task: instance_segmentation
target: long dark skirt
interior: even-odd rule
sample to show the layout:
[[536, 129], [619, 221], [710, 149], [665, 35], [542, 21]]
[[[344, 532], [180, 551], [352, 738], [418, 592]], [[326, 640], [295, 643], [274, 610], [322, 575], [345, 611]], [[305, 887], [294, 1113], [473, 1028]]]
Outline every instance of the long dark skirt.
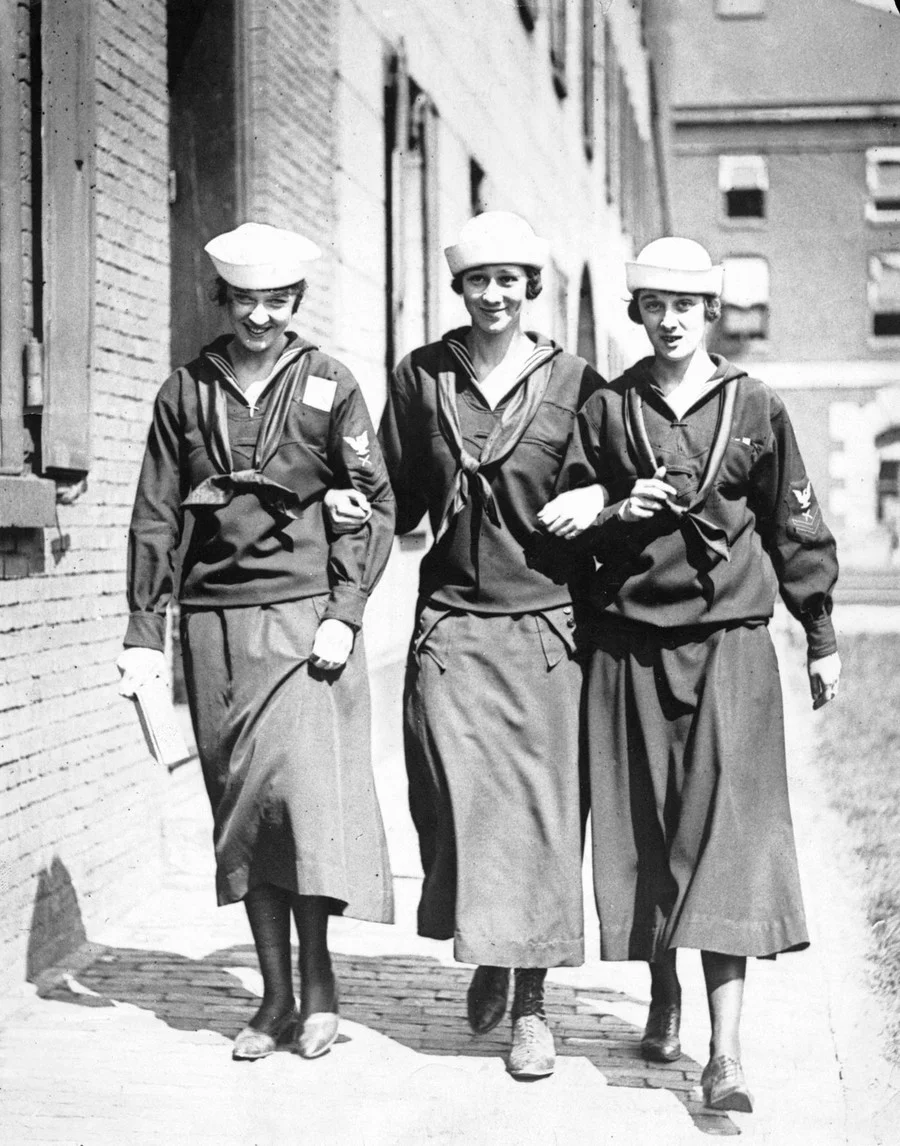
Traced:
[[370, 705], [362, 633], [345, 667], [338, 674], [320, 674], [307, 663], [326, 598], [310, 598], [255, 607], [184, 611], [182, 618], [182, 636], [189, 701], [204, 777], [213, 812], [218, 902], [223, 904], [241, 900], [255, 885], [272, 884], [296, 894], [334, 899], [334, 910], [362, 920], [393, 921], [392, 883], [384, 833], [373, 781], [370, 747]]
[[421, 612], [409, 659], [405, 695], [405, 743], [412, 815], [418, 831], [425, 877], [419, 911], [419, 933], [436, 939], [455, 938], [454, 954], [459, 961], [501, 966], [544, 967], [583, 963], [583, 916], [581, 886], [582, 831], [579, 768], [579, 711], [583, 669], [574, 659], [568, 612], [544, 615], [486, 616], [428, 608]]
[[589, 668], [587, 710], [591, 787], [594, 883], [601, 933], [601, 956], [606, 960], [655, 959], [670, 948], [687, 947], [734, 955], [763, 956], [808, 946], [788, 794], [778, 662], [765, 626], [719, 629], [701, 640], [636, 628], [625, 633], [612, 627], [598, 635]]

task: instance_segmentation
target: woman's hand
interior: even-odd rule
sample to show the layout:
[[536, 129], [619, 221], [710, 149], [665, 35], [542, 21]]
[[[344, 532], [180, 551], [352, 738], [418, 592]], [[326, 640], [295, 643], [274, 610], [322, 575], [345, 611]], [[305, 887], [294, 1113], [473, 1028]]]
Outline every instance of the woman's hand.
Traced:
[[630, 495], [623, 503], [618, 513], [620, 520], [629, 523], [645, 520], [655, 515], [673, 498], [677, 495], [676, 489], [662, 480], [667, 470], [663, 465], [656, 469], [652, 478], [642, 478], [635, 481]]
[[326, 493], [324, 499], [328, 520], [334, 532], [341, 534], [352, 533], [359, 529], [370, 519], [372, 512], [368, 499], [358, 490], [350, 488], [348, 489], [329, 489]]
[[811, 694], [813, 698], [813, 708], [818, 710], [838, 695], [839, 684], [841, 671], [841, 661], [837, 652], [808, 662], [808, 671]]
[[164, 654], [158, 650], [142, 647], [129, 647], [123, 650], [116, 663], [122, 678], [118, 687], [119, 694], [126, 697], [133, 697], [139, 689], [156, 677], [166, 678], [168, 671], [168, 666]]
[[544, 505], [537, 515], [538, 520], [549, 533], [568, 540], [573, 539], [592, 526], [607, 502], [607, 493], [604, 487], [597, 483], [583, 488], [569, 491], [559, 495]]
[[345, 665], [353, 646], [354, 630], [344, 622], [334, 618], [329, 618], [320, 622], [316, 633], [310, 658], [310, 664], [324, 671], [333, 671]]

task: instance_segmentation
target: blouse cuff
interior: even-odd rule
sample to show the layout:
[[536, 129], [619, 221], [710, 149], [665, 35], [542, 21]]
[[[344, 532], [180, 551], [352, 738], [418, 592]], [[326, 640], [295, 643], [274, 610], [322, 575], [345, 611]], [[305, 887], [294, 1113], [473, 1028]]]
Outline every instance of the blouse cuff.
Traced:
[[123, 643], [125, 647], [142, 647], [164, 651], [165, 637], [166, 618], [165, 614], [141, 612], [135, 612], [130, 615], [125, 637]]
[[814, 618], [804, 618], [804, 627], [806, 632], [809, 660], [816, 660], [837, 652], [837, 644], [835, 632], [831, 616], [827, 614]]
[[368, 596], [365, 592], [349, 584], [340, 584], [334, 586], [331, 591], [329, 600], [323, 615], [323, 619], [337, 619], [348, 625], [355, 631], [361, 629], [364, 610], [367, 602]]

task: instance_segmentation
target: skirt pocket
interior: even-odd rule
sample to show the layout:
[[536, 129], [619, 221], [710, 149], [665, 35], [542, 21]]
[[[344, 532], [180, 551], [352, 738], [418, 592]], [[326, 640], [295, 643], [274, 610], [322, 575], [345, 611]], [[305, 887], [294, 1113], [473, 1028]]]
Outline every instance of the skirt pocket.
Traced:
[[446, 670], [451, 641], [448, 627], [440, 623], [454, 611], [443, 607], [425, 606], [419, 615], [412, 645], [412, 654], [419, 665], [423, 655], [428, 655], [434, 662], [443, 674]]

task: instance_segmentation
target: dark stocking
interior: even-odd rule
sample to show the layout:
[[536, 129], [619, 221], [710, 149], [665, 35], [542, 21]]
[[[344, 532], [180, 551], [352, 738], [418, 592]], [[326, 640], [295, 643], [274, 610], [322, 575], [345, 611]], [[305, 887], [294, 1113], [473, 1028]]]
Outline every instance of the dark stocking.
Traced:
[[293, 1009], [294, 1001], [290, 941], [290, 895], [274, 885], [265, 884], [252, 889], [243, 900], [256, 947], [264, 989], [262, 1004], [249, 1025], [269, 1034], [285, 1014]]
[[660, 959], [649, 964], [651, 977], [651, 1006], [668, 1006], [681, 1004], [681, 987], [677, 976], [676, 963], [677, 951], [669, 948]]
[[336, 985], [327, 943], [327, 933], [329, 913], [329, 900], [320, 896], [291, 896], [291, 903], [299, 940], [299, 967], [301, 986], [301, 999], [300, 1016], [304, 1021], [310, 1014], [322, 1012], [337, 1013], [337, 998]]

